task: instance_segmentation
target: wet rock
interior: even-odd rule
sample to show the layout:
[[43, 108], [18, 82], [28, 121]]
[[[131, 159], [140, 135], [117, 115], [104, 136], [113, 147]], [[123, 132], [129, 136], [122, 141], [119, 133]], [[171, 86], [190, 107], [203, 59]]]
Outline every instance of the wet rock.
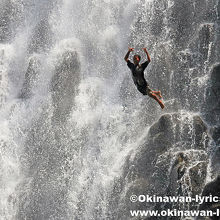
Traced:
[[[216, 65], [213, 69], [213, 70], [211, 74], [211, 83], [213, 88], [217, 89], [217, 91], [215, 92], [220, 92], [220, 86], [219, 88], [220, 84], [220, 64]], [[220, 93], [216, 93], [218, 94]]]
[[4, 42], [5, 40], [9, 39], [11, 35], [11, 31], [9, 27], [9, 15], [10, 13], [9, 8], [11, 7], [6, 7], [4, 12], [2, 13], [1, 14], [0, 32], [1, 34], [0, 37], [0, 42]]
[[[198, 149], [204, 149], [205, 151], [204, 147], [208, 145], [208, 138], [204, 138], [204, 134], [208, 133], [207, 132], [207, 127], [200, 117], [198, 116], [194, 116], [193, 119], [193, 124], [195, 131], [195, 144], [196, 144]], [[203, 142], [205, 140], [206, 142], [205, 146]]]
[[199, 32], [199, 36], [198, 40], [199, 40], [198, 46], [198, 50], [202, 57], [200, 58], [202, 58], [201, 62], [205, 62], [208, 58], [208, 54], [210, 43], [213, 42], [214, 38], [214, 27], [212, 25], [208, 24], [204, 24]]
[[[15, 2], [17, 1], [7, 0], [9, 1], [1, 1], [0, 14], [0, 43], [4, 43], [10, 40], [14, 37], [15, 33], [15, 27], [18, 26], [14, 23], [19, 23], [20, 19], [21, 19], [20, 14], [21, 9], [21, 5], [19, 1]], [[14, 25], [12, 28], [12, 24]]]
[[53, 103], [54, 107], [54, 112], [53, 116], [54, 122], [65, 121], [68, 116], [73, 106], [74, 100], [73, 98], [75, 93], [76, 94], [79, 82], [80, 70], [80, 65], [79, 58], [77, 52], [73, 51], [66, 51], [59, 57], [58, 58], [58, 63], [55, 69], [55, 74], [52, 80], [51, 86]]
[[208, 121], [211, 125], [215, 125], [216, 127], [216, 122], [218, 122], [220, 118], [220, 63], [213, 68], [209, 82], [209, 87], [207, 88], [206, 97], [206, 104], [203, 108], [204, 116], [207, 122]]
[[[203, 193], [202, 191], [202, 196], [205, 196], [210, 197], [210, 194], [212, 197], [217, 196], [219, 199], [220, 195], [220, 176], [218, 176], [215, 180], [207, 184], [204, 188]], [[207, 202], [202, 203], [199, 207], [200, 210], [213, 210], [211, 211], [216, 212], [216, 210], [220, 208], [220, 201], [217, 202], [209, 201]], [[212, 217], [209, 218], [213, 220], [217, 220], [220, 218], [216, 216]], [[203, 219], [205, 218], [198, 218], [198, 220]]]
[[166, 193], [169, 195], [182, 195], [183, 193], [181, 189], [181, 182], [178, 182], [184, 175], [187, 169], [187, 167], [189, 164], [189, 162], [187, 156], [182, 153], [182, 152], [178, 154], [177, 153], [175, 161], [171, 168], [171, 170], [169, 176], [169, 184], [167, 188]]
[[151, 33], [156, 37], [158, 37], [162, 32], [164, 25], [163, 17], [163, 13], [164, 7], [162, 7], [164, 4], [164, 2], [160, 1], [155, 1], [154, 3], [154, 7], [152, 9], [152, 17], [153, 15], [155, 19], [152, 20], [151, 29]]
[[[147, 140], [142, 146], [136, 156], [135, 160], [134, 160], [137, 166], [138, 172], [141, 176], [144, 175], [144, 177], [148, 176], [155, 168], [154, 166], [159, 155], [162, 155], [167, 152], [171, 149], [176, 150], [184, 150], [190, 149], [197, 149], [203, 148], [204, 150], [208, 146], [208, 142], [203, 140], [208, 140], [207, 128], [204, 123], [199, 116], [192, 117], [189, 121], [184, 124], [180, 125], [181, 116], [177, 114], [166, 114], [161, 117], [158, 122], [151, 126], [149, 130], [148, 137], [145, 139]], [[186, 145], [185, 142], [190, 142]]]
[[[209, 82], [209, 87], [207, 88], [206, 97], [206, 102], [204, 107], [203, 108], [204, 116], [205, 120], [209, 123], [210, 127], [210, 134], [212, 138], [212, 146], [213, 152], [211, 160], [212, 169], [212, 173], [219, 174], [220, 166], [220, 150], [219, 146], [220, 142], [220, 123], [219, 125], [220, 117], [220, 64], [218, 63], [219, 64], [215, 65], [211, 71], [211, 75], [208, 84]], [[216, 181], [220, 180], [218, 178]]]
[[205, 181], [207, 173], [206, 171], [207, 165], [207, 163], [205, 162], [199, 162], [198, 164], [194, 166], [189, 169], [189, 174], [191, 182], [191, 188], [192, 186], [191, 192], [192, 190], [192, 196], [200, 195], [201, 191], [201, 190], [204, 186]]
[[196, 30], [193, 30], [191, 24], [194, 19], [193, 16], [193, 6], [191, 1], [187, 0], [188, 1], [184, 1], [176, 0], [174, 4], [170, 20], [170, 22], [173, 28], [173, 36], [170, 36], [174, 38], [178, 46], [179, 45], [183, 45], [187, 42], [188, 42], [190, 36], [191, 35], [189, 34]]
[[220, 148], [218, 144], [217, 146], [215, 142], [214, 144], [215, 150], [214, 149], [212, 160], [211, 159], [212, 169], [213, 173], [219, 174], [220, 168]]
[[219, 145], [220, 143], [220, 127], [216, 126], [217, 127], [212, 127], [210, 130], [212, 137], [216, 144], [217, 145]]
[[37, 24], [34, 30], [34, 32], [31, 38], [28, 49], [29, 51], [29, 53], [39, 53], [48, 50], [52, 44], [52, 34], [50, 28], [49, 21], [48, 23], [48, 18], [44, 18]]
[[[197, 115], [193, 116], [176, 113], [172, 114], [165, 114], [154, 124], [150, 127], [148, 135], [145, 142], [140, 147], [135, 156], [128, 158], [124, 171], [126, 197], [127, 199], [132, 194], [141, 195], [143, 194], [164, 196], [166, 195], [185, 196], [191, 193], [194, 195], [200, 194], [205, 183], [205, 179], [207, 171], [208, 158], [206, 153], [209, 137], [206, 126], [202, 119]], [[184, 210], [186, 208], [186, 204], [181, 204], [162, 203], [158, 204], [147, 204], [152, 208], [156, 205], [156, 209], [161, 210], [164, 208], [179, 208]], [[129, 205], [129, 209], [146, 209], [146, 204], [147, 203], [137, 203]], [[196, 165], [194, 161], [200, 161]], [[191, 204], [191, 209], [194, 204]]]
[[24, 83], [22, 87], [21, 92], [19, 96], [19, 98], [24, 98], [22, 99], [30, 98], [32, 94], [32, 90], [36, 84], [38, 79], [39, 70], [40, 64], [39, 60], [35, 57], [31, 57], [29, 63], [27, 70], [25, 74], [25, 78]]

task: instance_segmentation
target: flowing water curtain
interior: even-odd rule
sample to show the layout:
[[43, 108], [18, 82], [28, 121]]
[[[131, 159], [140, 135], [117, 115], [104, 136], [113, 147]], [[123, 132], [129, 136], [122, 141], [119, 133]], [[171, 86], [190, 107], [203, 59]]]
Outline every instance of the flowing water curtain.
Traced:
[[[209, 106], [201, 110], [201, 105], [206, 107], [210, 100], [204, 96], [209, 77], [209, 70], [213, 68], [213, 79], [217, 79], [215, 66], [219, 59], [217, 43], [219, 39], [215, 34], [218, 29], [219, 1], [159, 1], [155, 0], [143, 1], [98, 1], [53, 1], [41, 2], [31, 1], [2, 1], [0, 47], [1, 51], [1, 126], [4, 130], [1, 140], [1, 171], [3, 184], [1, 190], [1, 217], [10, 219], [130, 219], [129, 209], [137, 207], [128, 201], [131, 193], [159, 192], [163, 194], [170, 192], [192, 195], [200, 192], [204, 186], [204, 180], [213, 178], [206, 173], [209, 168], [209, 145], [206, 127], [199, 112], [205, 116], [207, 121], [215, 121], [216, 115], [211, 115]], [[141, 47], [148, 46], [152, 59], [146, 75], [152, 87], [162, 89], [166, 102], [165, 115], [161, 116], [161, 111], [149, 98], [140, 96], [134, 88], [123, 58], [128, 46], [136, 46], [138, 52], [142, 52]], [[187, 204], [183, 204], [182, 209], [193, 208]], [[217, 132], [213, 129], [213, 138], [217, 140]], [[199, 179], [199, 186], [194, 178]]]

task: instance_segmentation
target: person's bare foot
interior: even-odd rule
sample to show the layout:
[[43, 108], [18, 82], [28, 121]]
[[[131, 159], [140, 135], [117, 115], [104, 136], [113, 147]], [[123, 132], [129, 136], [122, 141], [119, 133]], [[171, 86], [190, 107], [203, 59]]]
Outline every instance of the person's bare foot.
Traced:
[[158, 91], [158, 95], [161, 100], [162, 98], [161, 91]]
[[162, 109], [166, 108], [165, 107], [165, 106], [161, 100], [159, 103]]

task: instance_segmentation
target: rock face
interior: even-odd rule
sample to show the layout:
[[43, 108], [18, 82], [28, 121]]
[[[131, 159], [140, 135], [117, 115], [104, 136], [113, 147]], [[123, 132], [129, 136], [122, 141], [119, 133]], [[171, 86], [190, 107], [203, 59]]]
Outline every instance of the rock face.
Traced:
[[[204, 108], [203, 107], [204, 117], [206, 120], [210, 125], [210, 132], [212, 139], [212, 144], [214, 151], [211, 159], [212, 168], [214, 176], [219, 175], [220, 167], [220, 151], [219, 147], [220, 141], [220, 90], [220, 64], [216, 65], [215, 65], [211, 72], [211, 76], [209, 80], [209, 86], [206, 93], [206, 104]], [[205, 196], [213, 195], [214, 196], [220, 196], [220, 177], [218, 176], [215, 180], [207, 184], [204, 189], [202, 195]], [[210, 203], [205, 203], [200, 206], [201, 211], [202, 210], [212, 210], [216, 212], [217, 207], [219, 210], [220, 204], [218, 203], [214, 203], [208, 202]], [[220, 218], [218, 217], [213, 217], [209, 219], [211, 219], [216, 220]], [[203, 218], [199, 218], [197, 219], [201, 219]]]
[[[220, 168], [220, 152], [219, 148], [220, 138], [220, 119], [219, 115], [220, 111], [220, 77], [219, 52], [220, 46], [219, 29], [220, 21], [219, 17], [220, 9], [220, 2], [208, 1], [203, 0], [199, 1], [193, 1], [189, 0], [185, 1], [178, 0], [174, 1], [160, 1], [154, 0], [152, 4], [151, 12], [144, 17], [140, 13], [136, 25], [133, 32], [135, 36], [131, 39], [132, 44], [141, 46], [146, 45], [150, 48], [154, 48], [155, 55], [152, 59], [153, 61], [147, 70], [147, 77], [152, 88], [160, 88], [167, 100], [166, 107], [173, 113], [161, 117], [158, 122], [151, 127], [145, 143], [139, 148], [139, 152], [128, 159], [128, 163], [126, 169], [131, 171], [124, 175], [129, 184], [127, 190], [123, 189], [130, 195], [133, 193], [167, 195], [171, 194], [176, 195], [201, 195], [207, 174], [207, 165], [211, 166], [211, 175], [213, 179], [219, 174]], [[200, 112], [200, 116], [193, 115], [190, 120], [186, 117], [183, 117], [178, 114], [179, 109], [184, 109], [193, 112]], [[188, 206], [188, 208], [197, 208], [199, 204], [185, 204], [180, 207], [178, 203], [175, 207], [183, 209], [187, 209], [184, 205]], [[146, 205], [134, 203], [129, 208], [146, 209]], [[173, 207], [172, 204], [162, 204], [166, 207]], [[150, 110], [156, 108], [150, 103]], [[157, 208], [161, 208], [161, 203], [157, 206]], [[139, 33], [137, 38], [135, 33]], [[212, 151], [210, 155], [210, 148]]]
[[21, 90], [19, 97], [24, 99], [29, 98], [32, 96], [32, 92], [34, 88], [38, 81], [39, 71], [40, 65], [40, 61], [35, 57], [31, 57], [29, 61], [29, 64], [27, 70], [25, 74], [25, 78], [22, 89]]
[[[181, 208], [182, 210], [187, 209], [187, 204], [155, 203], [129, 203], [129, 199], [131, 195], [154, 195], [163, 196], [167, 195], [184, 196], [190, 195], [194, 196], [200, 194], [205, 184], [205, 180], [207, 173], [206, 168], [207, 170], [208, 159], [206, 151], [210, 140], [206, 125], [198, 115], [193, 116], [175, 113], [173, 114], [164, 114], [155, 124], [150, 127], [148, 135], [141, 146], [138, 152], [134, 155], [130, 155], [124, 168], [124, 183], [125, 187], [121, 189], [124, 193], [127, 204], [127, 207], [121, 207], [121, 214], [124, 208], [127, 210], [119, 219], [125, 219], [130, 210], [138, 209], [142, 210], [146, 209], [146, 205], [151, 208], [157, 208], [159, 211], [162, 207], [169, 208]], [[193, 208], [195, 204], [190, 204], [190, 207]]]
[[76, 96], [77, 89], [76, 85], [78, 85], [79, 81], [80, 69], [80, 65], [79, 58], [77, 52], [69, 51], [65, 51], [61, 56], [55, 69], [55, 74], [52, 80], [51, 88], [52, 92], [52, 98], [54, 107], [54, 111], [53, 118], [56, 121], [65, 121], [68, 117], [71, 110], [73, 106], [74, 99], [72, 97]]
[[[67, 195], [69, 180], [65, 176], [65, 169], [67, 169], [67, 162], [72, 155], [67, 153], [71, 151], [66, 148], [74, 148], [73, 143], [66, 140], [71, 139], [71, 135], [66, 127], [66, 123], [63, 123], [67, 120], [70, 111], [74, 104], [74, 99], [72, 98], [76, 93], [79, 82], [80, 66], [77, 51], [66, 51], [57, 58], [58, 62], [55, 69], [56, 71], [51, 83], [52, 99], [43, 107], [42, 114], [32, 122], [32, 128], [26, 132], [27, 134], [27, 139], [22, 157], [22, 167], [25, 172], [25, 177], [24, 181], [20, 183], [19, 188], [20, 193], [19, 198], [19, 210], [16, 219], [68, 219], [66, 212]], [[34, 73], [33, 68], [33, 63], [30, 63], [27, 73]], [[30, 90], [28, 85], [25, 90]], [[30, 203], [26, 204], [27, 199]], [[25, 94], [28, 95], [27, 91]]]
[[[216, 65], [215, 65], [213, 69], [211, 71], [211, 76], [209, 82], [209, 86], [206, 93], [206, 104], [204, 108], [203, 107], [204, 115], [204, 116], [209, 123], [213, 125], [219, 126], [220, 116], [220, 64]], [[216, 137], [216, 132], [213, 133], [215, 133], [213, 137], [216, 142], [218, 138]]]
[[[204, 189], [202, 193], [202, 196], [205, 196], [210, 197], [210, 194], [213, 197], [217, 196], [219, 199], [220, 195], [220, 176], [218, 176], [215, 180], [207, 184]], [[213, 210], [211, 211], [216, 212], [216, 210], [220, 208], [220, 201], [216, 202], [213, 202], [209, 201], [211, 202], [202, 203], [199, 208], [201, 210]], [[212, 217], [209, 218], [213, 220], [217, 220], [220, 218], [216, 216]], [[206, 219], [204, 218], [198, 218], [198, 220], [202, 219]]]
[[50, 28], [49, 21], [48, 23], [48, 18], [44, 18], [37, 24], [34, 30], [34, 32], [29, 43], [29, 45], [28, 49], [30, 54], [36, 52], [34, 53], [38, 53], [46, 51], [49, 49], [53, 42], [52, 35]]
[[16, 27], [18, 22], [20, 21], [21, 6], [19, 1], [15, 1], [7, 0], [9, 1], [3, 0], [0, 4], [0, 43], [6, 42], [10, 40], [14, 37], [15, 33], [13, 32], [15, 31], [14, 28], [12, 30], [12, 24]]

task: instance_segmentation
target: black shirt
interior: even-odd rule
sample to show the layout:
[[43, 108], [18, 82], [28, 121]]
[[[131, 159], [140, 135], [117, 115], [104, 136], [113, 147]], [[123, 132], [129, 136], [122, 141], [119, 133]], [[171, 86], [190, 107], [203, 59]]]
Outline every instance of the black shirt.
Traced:
[[136, 85], [143, 86], [148, 85], [148, 84], [145, 79], [144, 76], [144, 71], [147, 66], [148, 66], [149, 62], [147, 61], [143, 63], [140, 65], [136, 65], [128, 60], [127, 63], [127, 65], [130, 69], [132, 73], [132, 77], [135, 84]]

